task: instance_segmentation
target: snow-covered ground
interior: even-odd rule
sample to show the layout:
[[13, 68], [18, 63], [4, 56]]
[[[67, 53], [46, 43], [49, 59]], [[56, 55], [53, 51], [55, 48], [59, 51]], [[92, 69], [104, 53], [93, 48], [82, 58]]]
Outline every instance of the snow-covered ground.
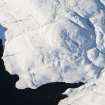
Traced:
[[19, 81], [16, 82], [16, 88], [23, 89], [27, 87], [32, 88], [36, 88], [46, 83], [58, 81], [67, 82], [67, 83], [81, 81], [87, 82], [86, 86], [84, 86], [76, 90], [69, 93], [70, 90], [66, 93], [69, 94], [69, 98], [61, 101], [60, 105], [91, 105], [104, 105], [105, 90], [104, 85], [105, 85], [104, 81], [105, 53], [105, 0], [0, 0], [0, 24], [7, 29], [5, 36], [5, 40], [4, 45], [5, 48], [3, 57], [7, 71], [11, 74], [19, 74]]
[[69, 89], [64, 93], [68, 94], [69, 97], [63, 100], [60, 100], [62, 101], [58, 104], [61, 105], [105, 105], [105, 98], [104, 100], [105, 96], [105, 72], [103, 72], [100, 78], [96, 81], [93, 83], [88, 83], [88, 84], [84, 86], [79, 88], [80, 89], [70, 91], [72, 90]]

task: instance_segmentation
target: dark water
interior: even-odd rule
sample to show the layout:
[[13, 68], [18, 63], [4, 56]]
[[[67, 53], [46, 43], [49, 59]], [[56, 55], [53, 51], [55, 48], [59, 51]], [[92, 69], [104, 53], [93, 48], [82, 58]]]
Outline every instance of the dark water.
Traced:
[[[3, 48], [2, 41], [0, 38], [0, 105], [58, 105], [58, 102], [62, 99], [66, 98], [67, 97], [66, 95], [62, 95], [62, 94], [66, 89], [71, 88], [77, 88], [81, 86], [82, 85], [83, 85], [85, 84], [81, 82], [77, 83], [69, 84], [63, 82], [59, 82], [51, 83], [44, 85], [35, 90], [32, 89], [18, 90], [14, 87], [15, 83], [18, 79], [18, 76], [14, 75], [14, 76], [9, 75], [9, 73], [5, 71], [5, 68], [3, 60], [1, 58], [3, 55]], [[5, 31], [3, 32], [2, 33], [0, 29], [0, 34], [5, 34], [3, 33], [6, 31], [2, 30]], [[3, 29], [3, 27], [1, 28]]]

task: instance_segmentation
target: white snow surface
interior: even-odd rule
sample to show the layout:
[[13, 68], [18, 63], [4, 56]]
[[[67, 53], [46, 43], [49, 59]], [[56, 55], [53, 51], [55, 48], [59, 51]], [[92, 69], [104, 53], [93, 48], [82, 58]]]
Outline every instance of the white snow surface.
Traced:
[[35, 89], [40, 86], [46, 83], [53, 82], [64, 82], [68, 83], [82, 81], [87, 83], [86, 85], [78, 89], [72, 91], [68, 90], [67, 94], [70, 96], [59, 103], [59, 105], [104, 105], [105, 101], [104, 99], [105, 95], [105, 82], [104, 84], [105, 76], [105, 45], [105, 0], [0, 0], [0, 24], [7, 28], [5, 36], [4, 51], [3, 59], [5, 64], [6, 70], [12, 75], [16, 74], [19, 76], [19, 80], [16, 83], [16, 87], [20, 89], [29, 88], [33, 88]]

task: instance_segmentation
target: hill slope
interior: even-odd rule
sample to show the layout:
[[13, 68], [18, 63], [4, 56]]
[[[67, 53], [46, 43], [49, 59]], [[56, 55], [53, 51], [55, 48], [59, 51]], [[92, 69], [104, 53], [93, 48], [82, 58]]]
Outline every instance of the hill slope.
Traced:
[[[44, 0], [0, 0], [0, 22], [7, 30], [5, 36], [5, 41], [1, 35], [4, 43], [4, 53], [3, 58], [7, 71], [11, 74], [16, 74], [19, 76], [19, 80], [15, 83], [17, 88], [22, 89], [29, 87], [35, 89], [40, 86], [46, 83], [55, 82], [64, 82], [69, 83], [73, 82], [82, 81], [87, 82], [87, 86], [84, 88], [83, 86], [84, 91], [90, 91], [90, 93], [85, 93], [89, 94], [85, 99], [81, 98], [81, 103], [87, 101], [87, 97], [97, 95], [92, 92], [91, 94], [90, 86], [94, 90], [99, 91], [95, 88], [101, 87], [98, 89], [102, 88], [104, 83], [98, 85], [100, 78], [104, 74], [105, 60], [105, 19], [105, 1], [103, 0]], [[101, 97], [104, 97], [101, 95], [100, 99], [103, 101]], [[97, 103], [101, 105], [104, 103]], [[95, 83], [97, 84], [95, 87], [94, 84]], [[77, 93], [80, 91], [78, 89]], [[75, 105], [74, 103], [70, 105]], [[92, 105], [87, 103], [87, 105]], [[94, 102], [91, 104], [94, 105]]]

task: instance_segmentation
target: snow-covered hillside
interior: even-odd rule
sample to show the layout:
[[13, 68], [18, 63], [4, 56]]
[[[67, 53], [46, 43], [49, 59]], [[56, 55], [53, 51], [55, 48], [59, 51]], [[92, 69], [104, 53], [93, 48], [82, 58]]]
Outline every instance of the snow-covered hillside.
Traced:
[[[30, 88], [36, 88], [46, 83], [58, 81], [67, 82], [67, 83], [81, 81], [87, 82], [87, 85], [80, 88], [70, 94], [70, 98], [68, 98], [61, 102], [60, 104], [64, 103], [64, 105], [69, 105], [67, 104], [75, 105], [80, 104], [81, 105], [85, 103], [85, 105], [102, 105], [104, 104], [99, 102], [104, 101], [103, 97], [105, 96], [104, 91], [105, 93], [103, 78], [104, 80], [105, 54], [105, 0], [0, 0], [0, 24], [4, 26], [7, 30], [5, 35], [4, 50], [4, 55], [3, 57], [7, 71], [11, 74], [19, 74], [19, 81], [17, 81], [16, 86], [17, 88], [22, 89], [29, 87]], [[94, 103], [87, 103], [92, 101]], [[73, 100], [70, 100], [72, 96]], [[76, 103], [73, 103], [74, 99]], [[94, 101], [94, 96], [96, 98]], [[79, 97], [77, 100], [77, 96]]]
[[103, 72], [100, 78], [96, 81], [95, 80], [93, 84], [92, 82], [90, 83], [89, 83], [86, 85], [76, 90], [72, 90], [72, 92], [69, 88], [65, 93], [69, 95], [69, 97], [63, 100], [58, 104], [61, 105], [105, 105], [105, 98], [104, 100], [105, 94], [105, 72]]

